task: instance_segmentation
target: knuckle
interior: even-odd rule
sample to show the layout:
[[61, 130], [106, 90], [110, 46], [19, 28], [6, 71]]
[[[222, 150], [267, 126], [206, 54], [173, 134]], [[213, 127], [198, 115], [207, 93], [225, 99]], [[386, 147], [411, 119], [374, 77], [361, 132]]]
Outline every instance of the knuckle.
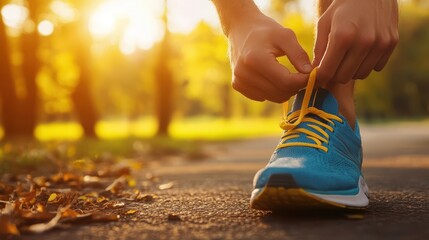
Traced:
[[258, 52], [254, 50], [250, 50], [244, 54], [243, 59], [243, 64], [247, 66], [253, 66], [257, 65], [258, 56]]
[[375, 36], [366, 34], [360, 37], [359, 40], [358, 40], [361, 47], [367, 49], [372, 47], [376, 41], [376, 40]]
[[399, 41], [399, 33], [397, 30], [393, 32], [391, 38], [391, 43], [393, 47], [397, 45]]
[[384, 49], [389, 48], [387, 47], [391, 46], [391, 39], [387, 37], [380, 37], [379, 41], [378, 42], [378, 47]]
[[348, 45], [354, 42], [356, 38], [357, 33], [354, 28], [343, 28], [338, 30], [337, 30], [333, 33], [333, 37], [339, 42], [337, 43]]
[[292, 40], [296, 39], [296, 36], [294, 31], [288, 28], [281, 28], [280, 31], [281, 29], [280, 33], [283, 38], [287, 40], [285, 41]]
[[236, 64], [238, 65], [234, 66], [233, 71], [234, 77], [243, 77], [244, 73], [244, 68], [242, 64]]
[[239, 83], [239, 79], [235, 77], [233, 77], [231, 84], [232, 88], [235, 90], [240, 92], [241, 88], [241, 84]]

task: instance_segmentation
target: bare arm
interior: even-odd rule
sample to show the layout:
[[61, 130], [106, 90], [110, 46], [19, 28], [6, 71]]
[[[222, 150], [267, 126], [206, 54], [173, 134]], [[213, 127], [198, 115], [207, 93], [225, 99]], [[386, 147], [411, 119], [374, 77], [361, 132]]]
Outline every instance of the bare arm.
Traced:
[[[224, 32], [228, 37], [230, 45], [231, 64], [233, 72], [233, 76], [232, 85], [234, 89], [246, 96], [254, 100], [261, 101], [267, 100], [280, 103], [285, 101], [297, 93], [300, 89], [305, 87], [308, 75], [312, 68], [307, 54], [299, 44], [295, 35], [291, 29], [285, 28], [270, 18], [261, 13], [252, 0], [213, 0], [220, 17]], [[292, 73], [284, 66], [279, 63], [276, 58], [286, 55], [299, 73]]]

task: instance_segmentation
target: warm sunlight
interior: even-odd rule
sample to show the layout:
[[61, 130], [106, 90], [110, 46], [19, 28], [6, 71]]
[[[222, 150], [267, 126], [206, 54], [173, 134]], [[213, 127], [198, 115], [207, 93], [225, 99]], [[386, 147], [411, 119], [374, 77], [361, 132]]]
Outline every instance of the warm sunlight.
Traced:
[[37, 28], [39, 33], [43, 36], [47, 36], [51, 35], [54, 31], [54, 24], [50, 21], [48, 20], [44, 20], [39, 23]]
[[163, 1], [149, 1], [131, 0], [127, 1], [115, 0], [108, 0], [101, 4], [93, 13], [90, 19], [89, 26], [90, 31], [96, 39], [111, 38], [119, 41], [121, 51], [125, 54], [131, 54], [137, 49], [141, 49], [146, 50], [151, 48], [153, 44], [162, 39], [164, 33], [164, 29], [161, 17], [163, 10]]
[[24, 23], [28, 16], [28, 10], [24, 6], [12, 3], [4, 6], [1, 10], [1, 14], [3, 18], [5, 25], [11, 28], [17, 29], [21, 29], [23, 27]]
[[[93, 36], [97, 39], [113, 39], [119, 42], [119, 46], [123, 54], [132, 54], [138, 49], [146, 50], [151, 48], [154, 44], [162, 38], [164, 34], [164, 27], [161, 19], [165, 1], [151, 0], [130, 0], [126, 1], [118, 0], [106, 0], [95, 9], [91, 17], [89, 24], [89, 28]], [[214, 5], [210, 1], [194, 0], [167, 0], [168, 29], [172, 32], [177, 33], [190, 33], [200, 21], [204, 21], [215, 27], [220, 28], [217, 14]], [[312, 0], [306, 0], [300, 3], [300, 8], [303, 9], [307, 18], [313, 14], [314, 10]], [[263, 10], [267, 10], [269, 6], [270, 1], [266, 0], [256, 0], [255, 3]]]

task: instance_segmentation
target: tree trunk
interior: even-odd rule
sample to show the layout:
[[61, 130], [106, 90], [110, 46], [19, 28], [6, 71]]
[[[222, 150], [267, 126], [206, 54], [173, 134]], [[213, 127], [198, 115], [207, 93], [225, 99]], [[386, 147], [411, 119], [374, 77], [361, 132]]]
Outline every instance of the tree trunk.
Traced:
[[167, 32], [161, 44], [161, 48], [159, 54], [156, 67], [155, 68], [155, 80], [156, 96], [155, 94], [156, 102], [156, 111], [158, 124], [157, 136], [168, 136], [169, 134], [168, 129], [172, 118], [173, 106], [173, 80], [171, 71], [168, 65], [168, 61], [170, 58], [169, 37]]
[[11, 69], [11, 65], [9, 57], [10, 56], [5, 26], [2, 18], [0, 15], [0, 87], [1, 109], [1, 118], [5, 136], [3, 137], [7, 138], [14, 135], [18, 129], [16, 125], [15, 118], [18, 109], [16, 105], [17, 98], [12, 75]]
[[[76, 60], [80, 70], [80, 77], [72, 95], [75, 110], [78, 116], [79, 121], [84, 131], [85, 137], [96, 137], [95, 127], [99, 117], [91, 92], [91, 86], [90, 82], [91, 78], [91, 66], [90, 57], [91, 59], [90, 49], [91, 39], [89, 31], [86, 25], [86, 17], [82, 17], [81, 20], [76, 23], [76, 32], [79, 33], [79, 39], [76, 45]], [[84, 16], [87, 15], [83, 12]], [[82, 7], [81, 11], [84, 11]]]
[[168, 28], [167, 7], [167, 0], [164, 0], [164, 10], [163, 14], [164, 30], [164, 37], [161, 44], [157, 61], [155, 68], [155, 100], [156, 106], [155, 106], [157, 118], [158, 123], [157, 136], [169, 136], [169, 126], [171, 122], [173, 110], [173, 82], [172, 73], [169, 67], [168, 63], [171, 58], [171, 51], [169, 43], [169, 39], [170, 35]]
[[[22, 42], [21, 46], [23, 55], [22, 71], [25, 85], [25, 97], [20, 102], [20, 112], [17, 120], [20, 121], [20, 135], [28, 137], [32, 137], [37, 121], [37, 105], [38, 103], [36, 77], [40, 66], [40, 62], [37, 56], [37, 53], [39, 45], [39, 38], [37, 30], [35, 30], [30, 33], [24, 33], [22, 36]], [[38, 1], [28, 1], [29, 12], [29, 16], [37, 26], [38, 8]]]

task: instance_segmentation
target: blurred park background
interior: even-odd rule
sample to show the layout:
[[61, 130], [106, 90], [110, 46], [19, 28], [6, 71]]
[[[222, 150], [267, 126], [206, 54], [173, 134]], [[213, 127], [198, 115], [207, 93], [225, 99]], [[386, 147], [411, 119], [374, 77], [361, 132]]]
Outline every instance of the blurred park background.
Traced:
[[[75, 140], [84, 136], [105, 139], [135, 137], [148, 138], [159, 135], [182, 139], [229, 139], [278, 134], [281, 107], [276, 104], [254, 102], [246, 99], [230, 87], [231, 73], [227, 56], [227, 42], [222, 33], [213, 3], [205, 0], [6, 0], [0, 0], [0, 113], [2, 125], [0, 138], [31, 137], [44, 141], [57, 139], [64, 140]], [[401, 0], [400, 5], [400, 43], [384, 72], [372, 74], [368, 80], [358, 82], [356, 99], [359, 117], [364, 121], [425, 120], [429, 114], [429, 0]], [[315, 0], [257, 0], [257, 4], [266, 13], [296, 31], [299, 41], [311, 56], [316, 16]], [[292, 66], [284, 59], [280, 59], [285, 65]]]

